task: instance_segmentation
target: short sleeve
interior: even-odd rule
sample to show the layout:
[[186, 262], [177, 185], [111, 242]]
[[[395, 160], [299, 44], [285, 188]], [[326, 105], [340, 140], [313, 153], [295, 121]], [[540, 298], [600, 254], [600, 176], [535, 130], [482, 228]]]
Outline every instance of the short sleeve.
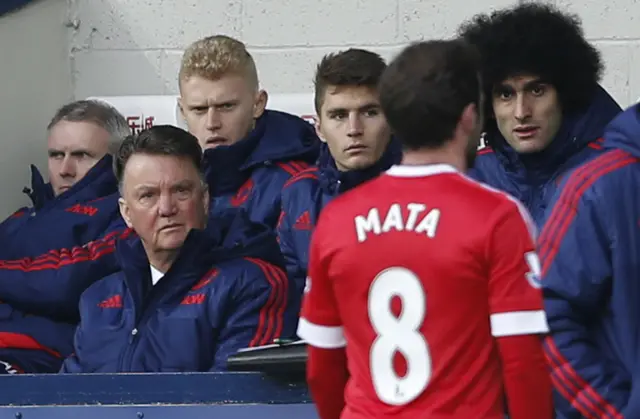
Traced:
[[304, 292], [301, 317], [299, 322], [297, 334], [311, 346], [328, 349], [345, 347], [346, 343], [331, 279], [328, 275], [328, 261], [324, 255], [328, 253], [324, 238], [326, 229], [331, 227], [327, 225], [325, 217], [324, 223], [320, 222], [311, 237], [309, 267]]
[[500, 210], [492, 226], [488, 240], [489, 276], [489, 300], [491, 329], [493, 336], [498, 337], [548, 333], [548, 327], [544, 307], [540, 279], [540, 263], [535, 247], [535, 228], [527, 211], [520, 203], [510, 199]]

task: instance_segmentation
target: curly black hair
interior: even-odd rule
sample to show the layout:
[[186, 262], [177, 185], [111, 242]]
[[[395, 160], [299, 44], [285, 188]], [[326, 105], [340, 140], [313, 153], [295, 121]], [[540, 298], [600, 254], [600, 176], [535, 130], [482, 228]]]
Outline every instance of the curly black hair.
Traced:
[[602, 76], [604, 68], [600, 52], [585, 39], [580, 19], [575, 15], [564, 13], [549, 4], [529, 3], [496, 11], [490, 14], [480, 14], [463, 23], [458, 30], [458, 35], [472, 44], [479, 50], [482, 57], [482, 73], [485, 96], [488, 103], [487, 109], [491, 115], [491, 101], [493, 89], [507, 78], [519, 75], [533, 75], [554, 86], [558, 93], [560, 102], [564, 112], [579, 112], [587, 107]]

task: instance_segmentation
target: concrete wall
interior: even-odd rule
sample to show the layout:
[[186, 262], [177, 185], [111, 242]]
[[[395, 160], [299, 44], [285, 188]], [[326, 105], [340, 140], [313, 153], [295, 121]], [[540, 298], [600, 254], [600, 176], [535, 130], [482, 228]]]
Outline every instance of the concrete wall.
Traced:
[[[323, 54], [347, 46], [363, 46], [378, 51], [388, 58], [408, 41], [431, 37], [451, 36], [460, 22], [475, 13], [513, 4], [513, 0], [478, 1], [474, 7], [466, 0], [355, 0], [227, 0], [188, 1], [172, 0], [73, 0], [72, 11], [81, 25], [72, 37], [73, 77], [76, 96], [104, 95], [169, 94], [177, 92], [176, 77], [182, 49], [190, 42], [205, 35], [223, 33], [239, 38], [248, 44], [257, 61], [263, 85], [272, 93], [293, 93], [309, 91], [314, 66]], [[640, 97], [640, 2], [633, 0], [618, 0], [613, 7], [597, 0], [555, 0], [558, 5], [582, 16], [587, 34], [603, 52], [608, 66], [604, 84], [623, 106]]]
[[0, 156], [0, 219], [30, 201], [21, 191], [24, 186], [30, 185], [29, 163], [33, 163], [46, 169], [46, 145], [45, 126], [57, 107], [73, 97], [71, 84], [68, 47], [68, 30], [64, 25], [69, 7], [66, 0], [39, 0], [13, 13], [0, 17]]
[[[257, 60], [262, 84], [271, 94], [311, 92], [311, 79], [315, 65], [324, 53], [351, 46], [367, 47], [389, 58], [409, 41], [432, 37], [451, 36], [461, 21], [475, 13], [513, 4], [516, 0], [477, 1], [476, 6], [465, 0], [285, 0], [39, 0], [16, 12], [0, 18], [0, 68], [2, 108], [0, 115], [2, 150], [0, 154], [0, 189], [3, 198], [0, 202], [0, 218], [26, 202], [20, 189], [29, 181], [28, 162], [45, 168], [44, 126], [58, 106], [70, 99], [94, 96], [170, 94], [177, 93], [176, 75], [183, 48], [193, 40], [214, 33], [225, 33], [245, 41]], [[602, 50], [607, 66], [604, 84], [624, 107], [640, 98], [640, 2], [633, 0], [616, 0], [615, 6], [595, 0], [554, 0], [558, 5], [582, 16], [587, 36]]]

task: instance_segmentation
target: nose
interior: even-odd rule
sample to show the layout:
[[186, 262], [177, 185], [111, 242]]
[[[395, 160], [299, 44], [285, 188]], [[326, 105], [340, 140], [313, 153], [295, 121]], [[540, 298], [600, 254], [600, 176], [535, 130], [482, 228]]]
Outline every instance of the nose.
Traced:
[[529, 102], [526, 97], [526, 96], [522, 94], [518, 94], [516, 98], [515, 113], [515, 118], [520, 121], [527, 119], [531, 116], [531, 108]]
[[64, 158], [61, 164], [59, 173], [61, 177], [66, 178], [72, 178], [76, 176], [76, 166], [75, 162], [72, 158], [68, 155], [64, 157]]
[[209, 130], [216, 130], [220, 128], [221, 126], [221, 122], [219, 114], [213, 106], [211, 106], [210, 108], [209, 106], [207, 113], [206, 128]]
[[164, 193], [160, 195], [158, 202], [158, 212], [161, 217], [168, 217], [173, 215], [176, 213], [177, 209], [175, 202], [171, 194]]
[[359, 112], [351, 112], [349, 115], [348, 137], [355, 137], [359, 136], [363, 134], [363, 125], [360, 116]]

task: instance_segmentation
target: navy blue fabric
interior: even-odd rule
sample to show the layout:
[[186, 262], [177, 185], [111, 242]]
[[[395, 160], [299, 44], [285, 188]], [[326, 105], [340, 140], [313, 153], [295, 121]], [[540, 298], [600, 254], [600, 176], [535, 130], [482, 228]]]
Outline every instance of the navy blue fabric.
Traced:
[[[55, 198], [51, 185], [44, 182], [42, 175], [32, 166], [32, 184], [30, 189], [24, 189], [32, 200], [33, 206], [21, 208], [0, 224], [0, 260], [9, 260], [38, 256], [51, 250], [85, 244], [100, 237], [117, 226], [120, 217], [118, 205], [118, 192], [117, 181], [112, 170], [112, 157], [108, 154], [98, 162], [81, 180]], [[0, 299], [4, 299], [0, 286]]]
[[[56, 301], [55, 297], [78, 278], [51, 274], [52, 269], [73, 261], [73, 252], [61, 252], [57, 249], [70, 249], [113, 234], [125, 228], [119, 214], [117, 182], [111, 168], [112, 156], [105, 156], [78, 183], [55, 198], [51, 185], [45, 182], [37, 169], [31, 165], [32, 175], [31, 188], [25, 190], [34, 204], [17, 211], [0, 225], [0, 336], [0, 359], [13, 361], [24, 372], [35, 373], [58, 372], [63, 359], [71, 353], [74, 324], [73, 319], [64, 316], [63, 312], [77, 310], [78, 297], [84, 288], [76, 289], [76, 298], [69, 300], [73, 293], [61, 301]], [[48, 310], [39, 310], [42, 299], [53, 304]], [[56, 256], [60, 256], [59, 265], [54, 260]], [[50, 294], [50, 289], [61, 290]]]
[[15, 367], [19, 373], [57, 373], [64, 359], [72, 353], [72, 339], [75, 328], [74, 324], [53, 321], [45, 317], [29, 315], [14, 309], [10, 305], [0, 303], [0, 361], [8, 362]]
[[62, 372], [168, 372], [225, 370], [227, 357], [241, 348], [272, 343], [274, 339], [292, 337], [295, 333], [298, 313], [290, 310], [293, 296], [273, 230], [263, 225], [251, 223], [243, 210], [231, 210], [210, 221], [206, 230], [192, 230], [172, 267], [154, 287], [151, 282], [150, 266], [140, 240], [136, 237], [118, 240], [115, 254], [122, 270], [95, 283], [83, 294], [80, 305], [81, 319], [75, 338], [75, 354], [64, 362]]
[[556, 385], [556, 404], [559, 415], [567, 419], [590, 417], [607, 418], [622, 417], [629, 418], [640, 417], [640, 329], [640, 192], [640, 105], [636, 105], [617, 116], [604, 131], [603, 154], [578, 168], [561, 183], [559, 191], [551, 202], [547, 223], [539, 240], [546, 310], [551, 334], [545, 345]]
[[553, 196], [560, 178], [573, 168], [601, 153], [598, 146], [589, 147], [589, 144], [601, 138], [605, 127], [622, 109], [603, 88], [598, 87], [590, 106], [582, 113], [564, 116], [559, 132], [548, 147], [539, 153], [520, 155], [508, 144], [499, 131], [494, 121], [486, 127], [485, 141], [489, 147], [479, 151], [474, 167], [469, 172], [470, 176], [497, 189], [504, 191], [521, 201], [529, 211], [538, 225], [542, 225], [548, 200]]
[[232, 145], [205, 150], [204, 155], [204, 162], [206, 177], [212, 198], [211, 210], [213, 214], [231, 208], [242, 208], [246, 210], [253, 221], [275, 228], [279, 216], [281, 191], [284, 183], [297, 173], [307, 168], [317, 160], [320, 142], [312, 125], [299, 117], [278, 111], [267, 110], [256, 122], [256, 126], [248, 137]]
[[288, 275], [294, 282], [301, 295], [303, 290], [308, 266], [308, 254], [311, 235], [321, 210], [336, 196], [374, 178], [394, 164], [400, 163], [402, 156], [401, 146], [397, 141], [392, 140], [379, 161], [367, 169], [342, 172], [337, 169], [335, 161], [331, 155], [327, 146], [323, 144], [317, 166], [310, 168], [294, 177], [285, 185], [282, 195], [282, 213], [277, 229], [280, 246], [285, 259]]
[[22, 7], [29, 3], [32, 0], [2, 0], [0, 3], [0, 16], [6, 14]]

